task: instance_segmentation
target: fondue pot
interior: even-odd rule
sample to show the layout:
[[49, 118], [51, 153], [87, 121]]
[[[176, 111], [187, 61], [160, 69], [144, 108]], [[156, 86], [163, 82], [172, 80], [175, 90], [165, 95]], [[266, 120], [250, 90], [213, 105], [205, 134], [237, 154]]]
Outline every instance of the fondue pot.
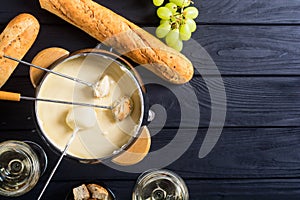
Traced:
[[[153, 119], [154, 113], [150, 110], [145, 88], [138, 73], [128, 61], [112, 52], [100, 49], [85, 49], [77, 51], [71, 54], [64, 50], [56, 48], [50, 48], [44, 50], [37, 55], [31, 63], [46, 68], [84, 80], [94, 82], [106, 75], [110, 76], [112, 86], [109, 100], [93, 97], [93, 93], [92, 89], [86, 86], [50, 73], [43, 74], [35, 69], [30, 69], [31, 80], [36, 89], [36, 98], [42, 98], [89, 103], [100, 105], [112, 104], [113, 99], [117, 99], [125, 95], [130, 97], [133, 103], [133, 108], [130, 116], [120, 122], [113, 119], [109, 110], [96, 109], [98, 123], [97, 127], [79, 132], [76, 137], [67, 154], [67, 157], [74, 159], [83, 163], [88, 163], [92, 164], [107, 161], [112, 161], [121, 165], [128, 165], [135, 164], [143, 159], [147, 154], [150, 148], [150, 134], [146, 125]], [[72, 109], [73, 105], [66, 105], [35, 101], [35, 117], [38, 130], [41, 136], [46, 142], [56, 153], [60, 153], [63, 149], [72, 132], [66, 123], [66, 117], [68, 110]]]

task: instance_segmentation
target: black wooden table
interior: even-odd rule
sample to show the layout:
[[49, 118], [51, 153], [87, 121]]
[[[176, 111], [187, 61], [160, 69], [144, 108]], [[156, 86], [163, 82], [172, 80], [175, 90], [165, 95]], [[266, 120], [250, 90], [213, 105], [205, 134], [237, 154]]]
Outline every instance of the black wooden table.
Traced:
[[[162, 111], [149, 127], [153, 135], [151, 149], [152, 153], [162, 148], [174, 138], [180, 128], [188, 139], [196, 135], [188, 149], [175, 161], [164, 167], [177, 173], [185, 180], [190, 192], [190, 199], [298, 199], [300, 195], [300, 88], [300, 53], [299, 49], [300, 35], [300, 2], [296, 0], [285, 1], [281, 0], [195, 0], [195, 4], [201, 12], [197, 20], [198, 28], [193, 37], [211, 56], [221, 74], [226, 93], [226, 102], [211, 96], [209, 86], [216, 91], [222, 86], [222, 82], [215, 81], [218, 74], [205, 65], [207, 61], [197, 60], [197, 55], [187, 54], [193, 61], [196, 69], [203, 67], [204, 71], [196, 70], [194, 77], [189, 84], [179, 86], [169, 85], [165, 83], [151, 83], [152, 73], [141, 70], [143, 79], [150, 83], [146, 85], [151, 104], [161, 104], [155, 109]], [[30, 61], [39, 51], [48, 47], [58, 46], [72, 51], [95, 46], [97, 41], [78, 29], [40, 8], [37, 0], [2, 0], [0, 8], [0, 29], [4, 28], [10, 19], [24, 11], [32, 14], [41, 22], [41, 30], [36, 42], [24, 59]], [[73, 186], [90, 180], [103, 182], [114, 191], [118, 199], [130, 199], [134, 184], [140, 173], [134, 173], [117, 170], [102, 164], [88, 165], [65, 159], [62, 163], [44, 195], [44, 199], [63, 199]], [[50, 161], [46, 173], [42, 176], [37, 186], [27, 194], [16, 199], [35, 199], [58, 158], [57, 154], [53, 153], [39, 135], [34, 122], [33, 102], [18, 103], [0, 101], [0, 140], [30, 140], [38, 143], [45, 149]], [[139, 1], [135, 0], [96, 0], [111, 9], [143, 27], [154, 27], [160, 22], [155, 14], [155, 9], [150, 0]], [[222, 128], [223, 123], [217, 120], [210, 123], [213, 117], [212, 106], [216, 104], [222, 114], [226, 110], [226, 118], [220, 139], [212, 151], [203, 158], [199, 158], [198, 153], [208, 130]], [[28, 69], [20, 64], [2, 90], [20, 92], [25, 95], [32, 96], [36, 93], [29, 80]], [[193, 110], [191, 106], [198, 105], [200, 114], [199, 123], [196, 115], [189, 115], [181, 120], [181, 116], [185, 116], [180, 109], [181, 99], [188, 109]], [[173, 89], [184, 94], [192, 89], [196, 95], [197, 99], [187, 96], [177, 99]], [[166, 122], [162, 128], [160, 116], [166, 116]], [[169, 154], [172, 158], [173, 152], [170, 148]]]

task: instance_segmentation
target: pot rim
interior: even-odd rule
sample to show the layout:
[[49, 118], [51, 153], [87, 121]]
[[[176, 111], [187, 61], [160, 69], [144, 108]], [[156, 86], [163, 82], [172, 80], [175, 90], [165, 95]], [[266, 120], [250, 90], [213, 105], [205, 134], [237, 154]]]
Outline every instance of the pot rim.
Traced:
[[[106, 161], [111, 160], [119, 155], [123, 152], [127, 150], [137, 139], [141, 133], [141, 129], [144, 117], [145, 107], [144, 96], [145, 90], [140, 80], [139, 74], [134, 70], [133, 66], [127, 66], [131, 64], [127, 62], [123, 62], [124, 59], [117, 55], [111, 52], [105, 50], [95, 51], [92, 49], [85, 49], [77, 51], [65, 57], [60, 58], [50, 65], [49, 69], [51, 70], [60, 64], [68, 61], [74, 59], [81, 57], [85, 57], [89, 55], [100, 56], [113, 62], [117, 63], [118, 66], [124, 70], [126, 74], [130, 76], [130, 77], [134, 82], [138, 91], [138, 94], [140, 98], [141, 107], [140, 111], [140, 115], [136, 129], [134, 133], [126, 143], [119, 148], [113, 151], [112, 154], [99, 158], [82, 158], [71, 155], [67, 153], [66, 157], [85, 163], [90, 163], [92, 164]], [[56, 146], [47, 138], [41, 125], [41, 121], [38, 117], [37, 110], [37, 106], [38, 102], [36, 101], [34, 105], [34, 113], [37, 125], [39, 132], [43, 139], [46, 143], [54, 152], [58, 154], [62, 152], [62, 150]], [[42, 85], [46, 78], [50, 74], [48, 71], [43, 77], [36, 88], [35, 95], [37, 98], [40, 91]], [[133, 74], [131, 71], [129, 70], [133, 70]]]

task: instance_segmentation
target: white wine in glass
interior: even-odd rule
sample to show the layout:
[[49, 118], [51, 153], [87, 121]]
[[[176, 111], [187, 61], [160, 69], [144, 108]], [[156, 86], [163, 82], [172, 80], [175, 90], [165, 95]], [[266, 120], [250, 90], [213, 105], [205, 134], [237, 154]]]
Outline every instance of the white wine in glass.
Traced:
[[35, 143], [30, 141], [23, 142], [19, 141], [10, 140], [0, 143], [0, 195], [5, 196], [13, 197], [20, 196], [28, 192], [34, 187], [45, 170], [47, 165], [47, 158], [45, 153], [41, 147]]
[[149, 170], [142, 174], [138, 179], [134, 190], [132, 199], [135, 200], [188, 200], [189, 196], [187, 187], [182, 179], [175, 173], [168, 170]]

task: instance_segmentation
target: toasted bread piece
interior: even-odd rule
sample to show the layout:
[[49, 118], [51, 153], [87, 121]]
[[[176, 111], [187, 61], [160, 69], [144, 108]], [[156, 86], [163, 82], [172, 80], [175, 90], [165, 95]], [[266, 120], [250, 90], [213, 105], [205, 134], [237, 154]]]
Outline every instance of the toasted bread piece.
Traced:
[[90, 199], [90, 195], [88, 190], [85, 184], [83, 184], [73, 189], [74, 200], [86, 200]]
[[87, 187], [91, 194], [91, 198], [93, 199], [102, 200], [108, 200], [109, 195], [107, 190], [101, 186], [96, 184], [88, 184]]
[[113, 107], [112, 112], [115, 120], [116, 119], [117, 121], [121, 121], [123, 120], [131, 114], [133, 107], [133, 103], [130, 97], [125, 96], [113, 103]]

